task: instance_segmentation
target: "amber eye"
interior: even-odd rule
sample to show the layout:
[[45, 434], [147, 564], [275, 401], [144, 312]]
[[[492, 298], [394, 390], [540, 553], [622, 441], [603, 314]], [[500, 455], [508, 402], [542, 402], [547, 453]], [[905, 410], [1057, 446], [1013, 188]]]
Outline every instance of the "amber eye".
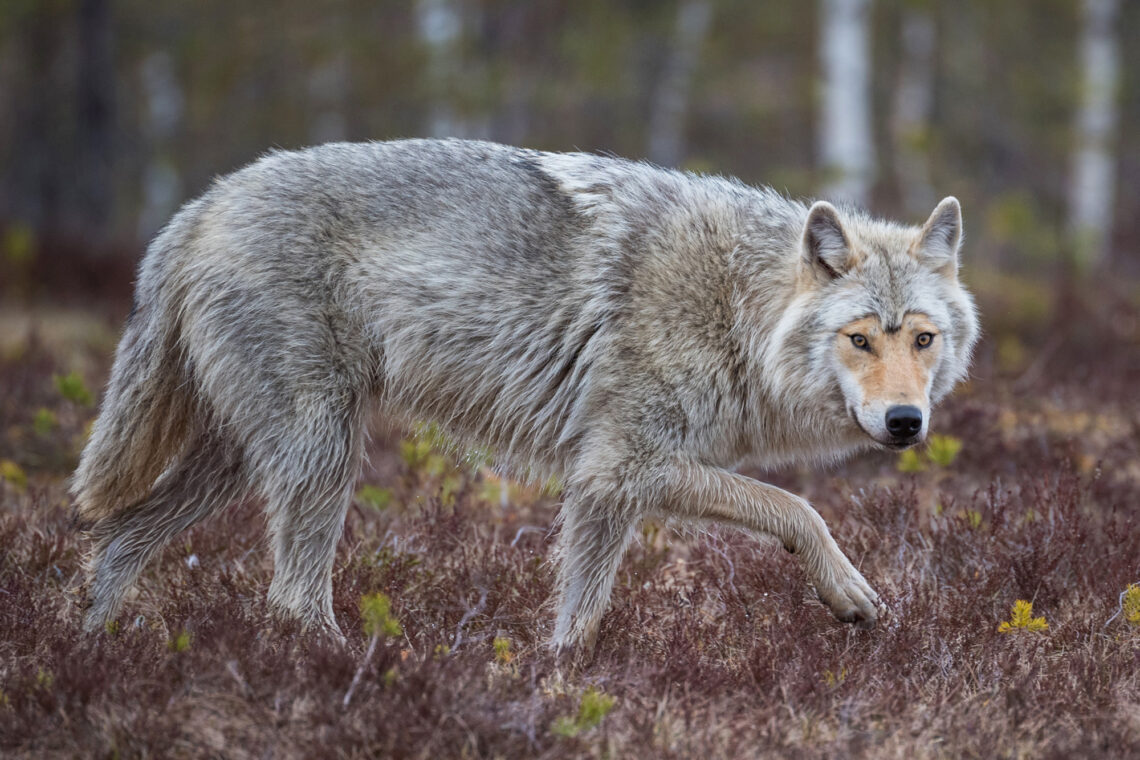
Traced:
[[856, 334], [851, 336], [851, 339], [854, 346], [860, 349], [867, 350], [869, 345], [866, 337], [861, 334]]
[[916, 338], [916, 343], [919, 348], [926, 348], [931, 344], [934, 336], [932, 333], [925, 332], [920, 334]]

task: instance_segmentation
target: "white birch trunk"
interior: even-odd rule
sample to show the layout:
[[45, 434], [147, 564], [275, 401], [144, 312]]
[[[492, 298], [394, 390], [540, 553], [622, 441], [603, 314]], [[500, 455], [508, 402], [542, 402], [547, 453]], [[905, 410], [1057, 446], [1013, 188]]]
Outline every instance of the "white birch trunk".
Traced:
[[905, 209], [912, 214], [928, 213], [938, 200], [930, 178], [929, 153], [933, 99], [935, 27], [929, 5], [910, 5], [903, 11], [901, 31], [902, 50], [897, 88], [895, 94], [892, 123], [895, 171]]
[[428, 54], [427, 73], [427, 84], [431, 99], [427, 127], [428, 134], [433, 137], [468, 137], [472, 136], [453, 106], [451, 100], [451, 92], [460, 74], [460, 43], [462, 38], [463, 20], [460, 10], [454, 0], [418, 0], [416, 6], [418, 32]]
[[172, 59], [167, 52], [156, 52], [149, 55], [142, 63], [140, 75], [145, 106], [144, 131], [147, 138], [147, 157], [142, 178], [142, 205], [138, 220], [138, 237], [148, 241], [169, 218], [182, 199], [182, 181], [173, 154], [172, 141], [182, 122], [185, 101], [182, 89], [176, 75]]
[[651, 112], [649, 127], [648, 158], [660, 166], [679, 167], [685, 158], [684, 131], [691, 93], [693, 76], [710, 23], [712, 12], [710, 0], [683, 0], [678, 8], [673, 43], [667, 55]]
[[339, 52], [329, 59], [314, 67], [309, 76], [309, 96], [315, 112], [309, 128], [311, 142], [315, 144], [346, 140], [348, 132], [346, 113], [349, 88], [349, 61], [345, 52]]
[[1118, 119], [1117, 96], [1120, 64], [1116, 26], [1120, 0], [1083, 0], [1081, 18], [1080, 64], [1081, 70], [1081, 100], [1075, 120], [1075, 146], [1070, 184], [1069, 211], [1069, 231], [1077, 267], [1086, 271], [1097, 267], [1106, 259], [1111, 239], [1115, 198], [1115, 162], [1112, 144], [1116, 133]]
[[871, 62], [869, 48], [870, 26], [870, 0], [822, 0], [820, 12], [820, 53], [823, 72], [822, 108], [819, 135], [819, 149], [821, 164], [828, 177], [823, 192], [827, 196], [865, 206], [869, 200], [869, 194], [875, 171], [875, 151], [872, 136], [870, 97]]

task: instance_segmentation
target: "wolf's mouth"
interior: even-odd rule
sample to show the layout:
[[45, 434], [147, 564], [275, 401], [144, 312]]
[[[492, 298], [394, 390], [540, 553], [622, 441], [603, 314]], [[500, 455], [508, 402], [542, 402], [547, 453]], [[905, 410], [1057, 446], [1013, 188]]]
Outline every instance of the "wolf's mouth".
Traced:
[[849, 406], [847, 409], [849, 415], [856, 426], [866, 435], [877, 443], [882, 443], [863, 426], [859, 420], [854, 408]]
[[871, 436], [873, 441], [881, 448], [892, 451], [899, 452], [909, 449], [921, 443], [923, 441], [917, 436], [900, 441], [893, 441], [885, 442]]
[[848, 406], [847, 410], [854, 424], [877, 445], [892, 451], [902, 451], [921, 443], [921, 436], [916, 435], [906, 439], [884, 441], [869, 432], [860, 422], [854, 408]]

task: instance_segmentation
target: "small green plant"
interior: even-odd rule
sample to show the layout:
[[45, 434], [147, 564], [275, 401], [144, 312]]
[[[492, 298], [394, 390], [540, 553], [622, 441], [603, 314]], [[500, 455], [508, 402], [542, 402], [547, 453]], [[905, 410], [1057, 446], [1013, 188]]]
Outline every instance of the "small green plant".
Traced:
[[417, 439], [421, 440], [432, 450], [444, 452], [454, 451], [456, 444], [452, 437], [447, 433], [436, 422], [419, 422], [413, 425], [413, 432]]
[[617, 699], [591, 686], [587, 688], [581, 697], [578, 711], [576, 716], [563, 716], [556, 719], [552, 725], [552, 731], [557, 735], [569, 738], [577, 736], [598, 726], [615, 705]]
[[491, 467], [494, 463], [494, 452], [489, 446], [474, 446], [469, 449], [464, 457], [465, 462], [474, 469], [486, 468]]
[[900, 472], [909, 473], [915, 473], [924, 471], [928, 468], [921, 454], [916, 450], [912, 449], [908, 449], [900, 453], [897, 468]]
[[[348, 706], [376, 649], [378, 643], [381, 638], [400, 636], [403, 632], [400, 623], [391, 613], [391, 603], [389, 597], [385, 594], [379, 592], [362, 596], [360, 600], [360, 608], [364, 633], [371, 639], [364, 658], [356, 672], [342, 702], [344, 707]], [[383, 674], [382, 683], [386, 686], [391, 686], [397, 680], [398, 670], [394, 665]]]
[[389, 489], [367, 484], [361, 487], [355, 495], [356, 501], [362, 504], [378, 510], [384, 510], [390, 505], [393, 498], [393, 492]]
[[556, 475], [551, 475], [543, 484], [540, 491], [542, 495], [554, 497], [560, 495], [563, 486], [561, 481]]
[[365, 595], [361, 598], [360, 606], [365, 636], [373, 637], [392, 637], [401, 635], [403, 631], [399, 622], [392, 614], [390, 609], [391, 605], [389, 597], [381, 592], [373, 594]]
[[983, 520], [981, 512], [979, 510], [971, 509], [966, 509], [962, 511], [962, 516], [968, 526], [973, 530], [977, 530], [981, 528], [983, 524]]
[[943, 468], [949, 467], [954, 461], [962, 448], [963, 443], [960, 439], [946, 435], [932, 435], [926, 450], [926, 455], [933, 464]]
[[435, 423], [418, 423], [413, 428], [413, 436], [399, 443], [401, 456], [410, 470], [424, 473], [435, 478], [441, 475], [449, 468], [449, 458], [447, 454], [454, 451], [456, 447], [454, 441]]
[[505, 637], [500, 637], [496, 636], [493, 641], [493, 645], [496, 661], [504, 665], [510, 665], [514, 660], [516, 656], [511, 650], [511, 643], [509, 639]]
[[942, 468], [947, 468], [953, 463], [963, 447], [963, 443], [960, 439], [946, 435], [932, 435], [925, 449], [921, 451], [913, 449], [908, 449], [900, 453], [896, 468], [901, 472], [912, 473], [925, 471], [930, 464]]
[[417, 472], [423, 472], [430, 476], [440, 476], [447, 468], [447, 459], [433, 450], [430, 441], [419, 437], [405, 440], [400, 443], [400, 450], [401, 456], [410, 471]]
[[23, 469], [17, 464], [10, 460], [0, 460], [0, 478], [13, 486], [18, 490], [23, 491], [27, 486], [27, 476]]
[[31, 261], [35, 255], [36, 242], [34, 230], [30, 226], [16, 223], [9, 226], [6, 231], [0, 244], [5, 259], [12, 264], [21, 265]]
[[846, 667], [842, 666], [837, 673], [829, 669], [825, 670], [824, 675], [824, 683], [830, 688], [834, 688], [844, 682], [848, 673]]
[[55, 428], [57, 424], [57, 418], [54, 412], [46, 408], [41, 408], [37, 410], [33, 419], [33, 428], [36, 433], [41, 436], [45, 436], [51, 433]]
[[91, 392], [86, 386], [78, 372], [74, 371], [66, 375], [54, 375], [54, 381], [57, 391], [67, 400], [82, 406], [92, 406], [94, 398]]
[[1031, 602], [1024, 600], [1017, 600], [1012, 607], [1010, 620], [1002, 622], [997, 630], [1002, 633], [1008, 633], [1018, 630], [1041, 632], [1047, 631], [1049, 626], [1044, 617], [1032, 617], [1033, 610]]
[[188, 631], [182, 630], [173, 637], [169, 639], [167, 643], [169, 651], [176, 653], [181, 653], [189, 650], [192, 640], [192, 636]]
[[1134, 584], [1129, 585], [1123, 594], [1122, 599], [1122, 612], [1126, 621], [1132, 625], [1136, 626], [1140, 626], [1140, 584]]
[[453, 507], [460, 492], [464, 484], [463, 478], [454, 475], [448, 475], [443, 477], [440, 484], [439, 497], [441, 504], [448, 507]]

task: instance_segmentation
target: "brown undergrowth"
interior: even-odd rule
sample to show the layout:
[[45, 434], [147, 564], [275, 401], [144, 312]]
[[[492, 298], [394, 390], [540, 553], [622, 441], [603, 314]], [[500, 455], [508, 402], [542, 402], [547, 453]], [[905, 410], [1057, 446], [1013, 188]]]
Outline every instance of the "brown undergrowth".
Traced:
[[[650, 524], [623, 564], [595, 654], [585, 660], [558, 660], [543, 647], [550, 628], [551, 548], [557, 496], [504, 484], [423, 444], [378, 438], [341, 543], [334, 582], [336, 613], [349, 641], [343, 648], [270, 618], [264, 601], [271, 571], [258, 504], [243, 504], [181, 536], [147, 569], [115, 628], [95, 637], [79, 632], [83, 539], [73, 528], [65, 481], [94, 411], [75, 382], [97, 389], [106, 373], [106, 340], [47, 340], [33, 336], [7, 342], [0, 364], [0, 752], [7, 757], [267, 756], [278, 757], [1114, 757], [1140, 754], [1140, 627], [1118, 612], [1129, 584], [1140, 581], [1140, 413], [1134, 403], [1136, 342], [1065, 346], [1029, 342], [1053, 353], [1045, 367], [1001, 367], [997, 339], [984, 345], [977, 378], [936, 415], [936, 428], [962, 442], [959, 454], [919, 458], [900, 471], [896, 457], [874, 452], [832, 471], [794, 470], [765, 475], [810, 497], [890, 608], [879, 628], [866, 633], [838, 625], [813, 597], [797, 561], [774, 543], [724, 531], [682, 536]], [[1000, 626], [1020, 599], [1042, 624]], [[1079, 368], [1059, 357], [1080, 356]]]

